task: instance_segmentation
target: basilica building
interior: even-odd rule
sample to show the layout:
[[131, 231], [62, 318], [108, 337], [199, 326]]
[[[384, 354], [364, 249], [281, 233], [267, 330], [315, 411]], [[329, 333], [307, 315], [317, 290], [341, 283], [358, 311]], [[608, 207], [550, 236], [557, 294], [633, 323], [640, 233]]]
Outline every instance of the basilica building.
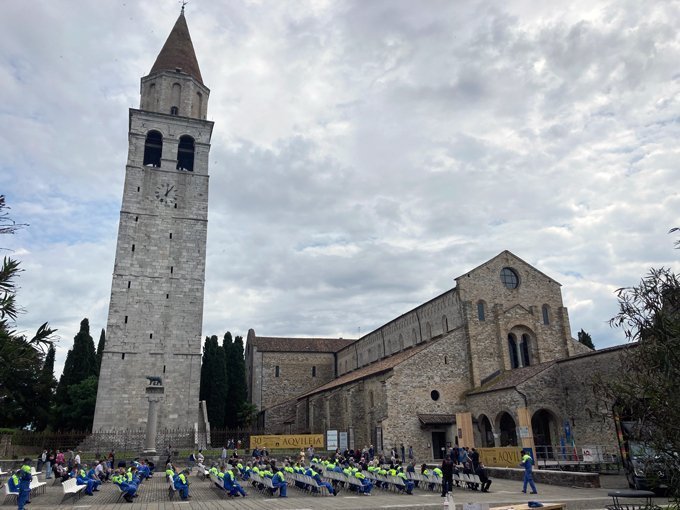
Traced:
[[379, 450], [412, 445], [416, 458], [439, 458], [447, 446], [536, 446], [561, 444], [616, 445], [613, 422], [591, 392], [590, 379], [594, 374], [615, 370], [622, 347], [593, 351], [572, 338], [567, 310], [562, 301], [561, 284], [509, 251], [505, 251], [455, 279], [455, 286], [356, 340], [320, 338], [286, 338], [260, 337], [250, 329], [245, 349], [249, 400], [259, 408], [261, 424], [269, 433], [323, 433], [328, 430], [346, 432], [350, 449], [372, 444]]

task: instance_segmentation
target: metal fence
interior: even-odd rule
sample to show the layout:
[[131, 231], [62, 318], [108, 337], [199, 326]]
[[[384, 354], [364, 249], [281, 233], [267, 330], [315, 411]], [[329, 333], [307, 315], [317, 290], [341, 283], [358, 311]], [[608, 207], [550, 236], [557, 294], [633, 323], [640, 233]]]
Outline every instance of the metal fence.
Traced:
[[539, 468], [578, 471], [617, 471], [621, 465], [620, 453], [617, 447], [602, 445], [582, 446], [548, 445], [535, 447], [535, 453], [536, 463]]
[[[2, 437], [0, 457], [9, 459], [22, 452], [49, 450], [59, 450], [64, 451], [71, 449], [94, 454], [105, 454], [112, 450], [123, 452], [142, 451], [146, 435], [145, 429], [113, 429], [115, 430], [81, 431], [34, 432], [30, 431], [20, 431]], [[194, 428], [188, 429], [162, 429], [157, 432], [156, 449], [161, 454], [168, 449], [174, 452], [196, 449], [200, 445]], [[220, 449], [224, 446], [245, 450], [250, 448], [249, 443], [250, 436], [263, 434], [263, 430], [251, 429], [211, 429], [210, 434], [211, 441], [208, 447]]]

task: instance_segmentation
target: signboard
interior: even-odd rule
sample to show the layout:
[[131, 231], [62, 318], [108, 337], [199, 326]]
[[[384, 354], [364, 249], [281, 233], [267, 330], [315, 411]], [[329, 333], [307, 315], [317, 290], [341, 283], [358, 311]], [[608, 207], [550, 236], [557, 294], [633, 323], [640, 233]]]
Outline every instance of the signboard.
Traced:
[[485, 466], [492, 467], [518, 467], [522, 459], [522, 449], [519, 447], [500, 447], [498, 448], [478, 448], [477, 450], [480, 455], [480, 460]]
[[583, 447], [582, 452], [583, 462], [602, 462], [602, 455], [597, 447]]
[[309, 446], [322, 449], [324, 438], [323, 434], [307, 434], [305, 435], [256, 435], [250, 436], [250, 448], [285, 449], [296, 449], [305, 448]]
[[326, 442], [328, 451], [335, 451], [338, 447], [338, 430], [327, 430], [326, 435]]
[[339, 435], [339, 448], [341, 452], [347, 450], [348, 448], [348, 433], [346, 432], [340, 432]]
[[522, 438], [526, 438], [530, 437], [529, 428], [530, 427], [524, 426], [520, 426], [519, 429], [519, 437]]

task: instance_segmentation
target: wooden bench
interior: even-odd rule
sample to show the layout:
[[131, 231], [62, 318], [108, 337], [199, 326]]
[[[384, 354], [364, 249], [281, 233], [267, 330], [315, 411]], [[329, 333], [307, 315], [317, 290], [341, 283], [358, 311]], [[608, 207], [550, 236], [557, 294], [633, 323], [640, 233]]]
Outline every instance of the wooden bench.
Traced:
[[61, 501], [70, 495], [81, 496], [81, 491], [85, 489], [87, 485], [77, 485], [77, 480], [72, 478], [72, 479], [67, 480], [62, 483], [62, 487], [64, 495]]

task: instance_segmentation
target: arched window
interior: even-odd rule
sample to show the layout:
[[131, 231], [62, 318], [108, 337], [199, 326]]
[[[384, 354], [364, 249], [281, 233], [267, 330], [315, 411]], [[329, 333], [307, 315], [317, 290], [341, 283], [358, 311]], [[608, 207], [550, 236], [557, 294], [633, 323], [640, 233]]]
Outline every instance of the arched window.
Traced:
[[519, 362], [517, 348], [517, 343], [516, 338], [514, 334], [510, 333], [508, 336], [508, 345], [510, 360], [511, 368], [519, 368]]
[[180, 137], [179, 141], [177, 159], [177, 169], [180, 170], [193, 171], [194, 167], [194, 156], [195, 148], [194, 139], [187, 135], [185, 135]]
[[448, 331], [448, 321], [446, 316], [444, 315], [442, 318], [442, 329], [443, 333], [447, 333]]
[[179, 108], [181, 100], [181, 86], [178, 82], [172, 85], [171, 100], [171, 115], [179, 115]]
[[155, 108], [156, 104], [156, 88], [155, 83], [151, 83], [149, 86], [147, 96], [147, 101], [146, 108], [147, 110], [151, 110]]
[[549, 325], [550, 323], [550, 318], [549, 309], [548, 305], [543, 305], [542, 308], [542, 316], [544, 325]]
[[523, 334], [521, 338], [522, 338], [520, 346], [520, 352], [521, 356], [522, 366], [530, 366], [529, 347], [530, 338], [528, 334]]
[[202, 107], [203, 97], [201, 93], [202, 92], [197, 92], [196, 95], [193, 106], [193, 117], [198, 118], [202, 118]]
[[479, 301], [477, 304], [477, 310], [478, 320], [481, 321], [485, 321], [485, 305], [484, 301]]
[[155, 130], [147, 132], [146, 141], [145, 139], [143, 166], [161, 167], [161, 160], [163, 141], [161, 133]]

